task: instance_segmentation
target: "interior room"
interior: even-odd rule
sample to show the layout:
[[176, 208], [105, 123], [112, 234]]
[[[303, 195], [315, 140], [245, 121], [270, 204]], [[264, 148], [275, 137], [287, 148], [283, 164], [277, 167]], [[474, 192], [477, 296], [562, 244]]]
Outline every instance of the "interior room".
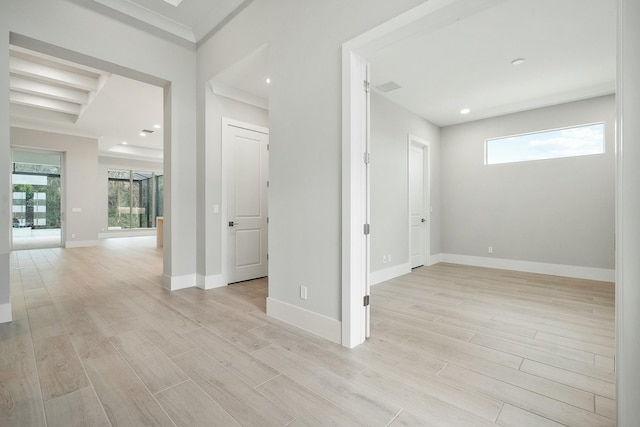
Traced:
[[[620, 425], [633, 425], [639, 414], [637, 380], [640, 347], [636, 342], [637, 265], [638, 182], [635, 116], [640, 108], [637, 87], [640, 6], [629, 0], [530, 2], [523, 0], [421, 0], [340, 2], [148, 0], [30, 0], [2, 3], [0, 64], [6, 69], [0, 94], [10, 101], [0, 105], [0, 157], [9, 172], [0, 176], [1, 216], [8, 226], [0, 228], [0, 373], [0, 381], [10, 397], [0, 408], [1, 425], [209, 425], [214, 421], [224, 425]], [[45, 215], [54, 197], [16, 174], [17, 168], [25, 174], [45, 173], [59, 180], [60, 216]], [[19, 246], [16, 235], [39, 228], [59, 229], [59, 242], [30, 249]], [[20, 153], [60, 156], [53, 170]], [[532, 157], [499, 148], [525, 140]]]

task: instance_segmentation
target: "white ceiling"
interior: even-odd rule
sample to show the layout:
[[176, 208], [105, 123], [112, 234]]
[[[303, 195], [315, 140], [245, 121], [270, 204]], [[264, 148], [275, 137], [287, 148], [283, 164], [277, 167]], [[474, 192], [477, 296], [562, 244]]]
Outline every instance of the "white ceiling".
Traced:
[[[616, 0], [461, 0], [424, 21], [419, 28], [401, 31], [372, 46], [364, 52], [371, 65], [371, 82], [374, 87], [393, 80], [402, 88], [383, 94], [389, 99], [440, 126], [444, 126], [613, 93], [615, 89], [616, 51]], [[526, 58], [524, 64], [515, 66], [510, 63], [517, 58]], [[472, 110], [467, 116], [459, 113], [464, 107]]]
[[[160, 161], [163, 156], [163, 135], [161, 127], [163, 123], [163, 90], [159, 87], [93, 69], [56, 58], [17, 47], [11, 45], [10, 56], [10, 95], [11, 105], [10, 114], [12, 126], [62, 133], [98, 139], [100, 155]], [[141, 137], [140, 132], [146, 129], [153, 132]]]
[[[402, 87], [382, 95], [439, 126], [443, 126], [612, 93], [615, 89], [615, 0], [460, 0], [442, 11], [369, 45], [362, 53], [371, 62], [373, 87], [392, 81]], [[162, 129], [154, 129], [153, 125], [162, 124], [162, 88], [35, 54], [31, 61], [37, 66], [45, 65], [93, 79], [98, 83], [96, 89], [85, 89], [86, 105], [79, 97], [79, 114], [74, 110], [63, 112], [26, 105], [25, 95], [34, 95], [33, 87], [19, 91], [26, 78], [42, 84], [37, 78], [12, 70], [12, 97], [19, 96], [11, 105], [12, 125], [98, 138], [101, 155], [161, 160], [162, 156]], [[236, 0], [184, 0], [176, 7], [168, 3], [176, 0], [93, 0], [123, 11], [125, 6], [141, 8], [191, 29], [195, 40], [222, 21], [245, 1]], [[217, 93], [267, 108], [268, 90], [265, 80], [268, 75], [267, 46], [263, 46], [213, 79], [212, 88]], [[12, 56], [25, 61], [29, 52], [12, 48]], [[521, 66], [511, 66], [511, 60], [521, 57], [527, 59]], [[142, 129], [154, 130], [153, 134], [144, 137], [138, 136]], [[469, 115], [459, 115], [460, 108], [472, 109]], [[65, 88], [63, 83], [54, 81], [53, 85]], [[58, 101], [53, 94], [43, 95]]]

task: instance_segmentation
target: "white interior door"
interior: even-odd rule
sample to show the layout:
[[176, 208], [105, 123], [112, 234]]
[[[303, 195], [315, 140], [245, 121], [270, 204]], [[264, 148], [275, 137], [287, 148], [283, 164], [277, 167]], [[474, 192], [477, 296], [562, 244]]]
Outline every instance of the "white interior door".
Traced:
[[232, 283], [268, 276], [267, 253], [267, 200], [268, 178], [268, 134], [228, 123], [225, 127], [227, 150], [227, 172], [228, 264], [228, 282]]
[[409, 191], [410, 199], [409, 203], [410, 223], [410, 247], [411, 267], [414, 268], [420, 266], [425, 265], [428, 245], [428, 176], [428, 146], [414, 140], [410, 140], [409, 149]]

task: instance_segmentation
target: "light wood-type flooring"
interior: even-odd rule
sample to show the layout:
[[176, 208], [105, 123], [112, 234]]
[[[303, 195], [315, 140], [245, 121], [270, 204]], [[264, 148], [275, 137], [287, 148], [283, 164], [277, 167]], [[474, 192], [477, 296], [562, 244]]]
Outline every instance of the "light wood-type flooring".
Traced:
[[615, 426], [614, 345], [614, 284], [444, 264], [416, 269], [410, 274], [372, 288], [372, 338], [352, 351], [265, 316], [266, 279], [248, 282], [208, 291], [193, 288], [169, 292], [160, 287], [162, 255], [149, 238], [107, 240], [95, 248], [29, 250], [11, 253], [11, 286], [14, 321], [0, 326], [0, 426], [337, 426], [557, 426], [564, 425], [580, 427]]

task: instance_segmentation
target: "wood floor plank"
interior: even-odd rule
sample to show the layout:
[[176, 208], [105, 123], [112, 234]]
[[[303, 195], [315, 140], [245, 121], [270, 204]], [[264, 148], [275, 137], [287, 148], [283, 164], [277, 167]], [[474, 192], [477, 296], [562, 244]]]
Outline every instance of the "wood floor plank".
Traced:
[[209, 427], [213, 425], [228, 426], [241, 426], [238, 422], [217, 403], [192, 381], [188, 380], [175, 386], [161, 392], [156, 395], [158, 401], [178, 427]]
[[[0, 426], [81, 425], [267, 425], [296, 427], [356, 421], [369, 425], [482, 426], [615, 426], [615, 286], [611, 283], [441, 263], [380, 283], [371, 289], [372, 338], [351, 350], [265, 315], [268, 280], [260, 279], [213, 290], [187, 289], [172, 292], [162, 287], [163, 256], [153, 237], [103, 239], [97, 247], [11, 252], [10, 287], [14, 322], [0, 326]], [[85, 371], [88, 384], [70, 374]]]
[[449, 365], [441, 371], [440, 376], [449, 380], [454, 384], [463, 385], [500, 400], [540, 416], [568, 426], [582, 427], [609, 426], [613, 427], [612, 421], [595, 413], [569, 405], [553, 399], [531, 392], [501, 381], [474, 372], [463, 368]]
[[522, 371], [545, 378], [583, 390], [610, 398], [615, 398], [615, 383], [604, 381], [584, 375], [551, 366], [531, 360], [525, 360], [521, 367]]
[[99, 399], [112, 426], [152, 425], [157, 426], [175, 426], [157, 402], [153, 396], [119, 355], [106, 355], [104, 356], [87, 359], [84, 363], [89, 377]]
[[280, 373], [234, 345], [205, 328], [202, 328], [184, 335], [194, 344], [204, 351], [248, 384], [255, 387], [279, 375]]
[[111, 426], [101, 405], [92, 387], [87, 387], [54, 399], [49, 400], [45, 402], [45, 408], [47, 423], [47, 427], [81, 427], [85, 426], [98, 427], [109, 427]]
[[563, 425], [551, 420], [508, 404], [505, 404], [497, 421], [500, 426], [509, 427], [562, 427]]
[[254, 388], [245, 383], [201, 350], [197, 349], [177, 356], [172, 359], [193, 381], [242, 425], [283, 426], [293, 420], [292, 416], [257, 392]]
[[481, 335], [476, 335], [471, 342], [493, 349], [534, 361], [577, 373], [583, 375], [599, 379], [608, 382], [614, 382], [615, 379], [613, 373], [595, 366], [593, 363], [586, 363], [544, 351], [534, 347], [511, 342]]
[[185, 381], [187, 377], [173, 362], [158, 349], [153, 344], [141, 331], [130, 331], [111, 338], [114, 345], [127, 361], [138, 376], [152, 393], [166, 389]]
[[362, 422], [355, 416], [337, 406], [331, 402], [312, 392], [284, 375], [280, 375], [275, 378], [268, 381], [257, 388], [261, 393], [284, 409], [298, 420], [308, 425], [354, 426], [365, 426], [369, 425]]
[[617, 419], [616, 418], [616, 404], [615, 400], [600, 396], [596, 396], [595, 404], [596, 412], [597, 413], [613, 420]]
[[385, 399], [410, 411], [433, 425], [445, 427], [464, 427], [472, 425], [479, 427], [495, 426], [493, 421], [483, 419], [463, 410], [434, 398], [422, 390], [407, 385], [402, 381], [383, 374], [372, 369], [369, 369], [353, 381], [364, 386]]
[[276, 345], [272, 345], [254, 353], [255, 357], [278, 370], [290, 378], [308, 388], [328, 400], [349, 411], [367, 424], [376, 425], [382, 422], [388, 423], [392, 420], [402, 407], [390, 403], [385, 399], [378, 396], [368, 389], [316, 364], [312, 360]]
[[34, 340], [34, 348], [39, 375], [43, 398], [45, 401], [51, 399], [85, 388], [89, 386], [89, 381], [82, 365], [69, 339], [66, 335], [61, 335], [54, 337]]
[[365, 365], [350, 358], [342, 357], [332, 352], [319, 347], [312, 343], [303, 341], [294, 335], [270, 325], [265, 325], [252, 330], [252, 332], [269, 342], [275, 343], [284, 348], [317, 364], [330, 370], [340, 376], [347, 378], [351, 378], [357, 375], [366, 369]]
[[46, 426], [43, 404], [43, 401], [39, 384], [39, 380], [30, 335], [23, 333], [12, 335], [8, 333], [8, 329], [14, 329], [12, 324], [1, 324], [0, 329], [0, 335], [3, 339], [0, 343], [0, 426]]
[[389, 427], [412, 427], [416, 426], [429, 427], [434, 427], [436, 424], [429, 423], [405, 410], [402, 410], [398, 415], [389, 425]]

